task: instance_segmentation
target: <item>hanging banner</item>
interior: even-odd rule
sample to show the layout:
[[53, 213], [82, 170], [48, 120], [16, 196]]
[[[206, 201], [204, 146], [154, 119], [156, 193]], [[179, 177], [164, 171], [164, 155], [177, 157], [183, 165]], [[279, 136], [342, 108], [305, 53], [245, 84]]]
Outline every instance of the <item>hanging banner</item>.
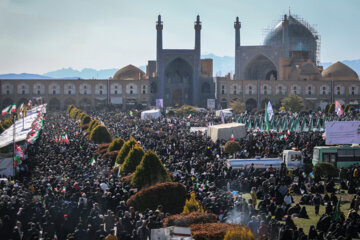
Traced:
[[207, 99], [207, 108], [211, 110], [215, 109], [215, 99]]
[[163, 108], [163, 99], [156, 99], [156, 108]]
[[360, 121], [334, 121], [332, 122], [325, 122], [325, 127], [326, 143], [327, 145], [340, 144], [359, 144], [360, 142]]

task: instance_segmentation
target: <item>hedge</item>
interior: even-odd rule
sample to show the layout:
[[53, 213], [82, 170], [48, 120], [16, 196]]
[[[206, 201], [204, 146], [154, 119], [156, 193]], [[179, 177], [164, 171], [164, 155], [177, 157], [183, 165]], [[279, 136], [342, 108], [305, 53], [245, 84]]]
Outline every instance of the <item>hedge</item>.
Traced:
[[337, 167], [330, 163], [326, 162], [320, 162], [322, 163], [318, 163], [314, 166], [313, 170], [315, 177], [328, 176], [333, 177], [337, 177], [338, 175]]
[[164, 183], [158, 184], [148, 188], [141, 190], [129, 198], [126, 203], [128, 207], [132, 206], [137, 211], [143, 212], [147, 209], [156, 210], [159, 205], [162, 205], [164, 212], [168, 212], [172, 214], [176, 214], [182, 212], [183, 207], [185, 203], [186, 195], [186, 190], [183, 184], [175, 182], [177, 183]]
[[81, 123], [82, 125], [89, 124], [91, 120], [91, 118], [87, 115], [86, 115], [82, 118]]
[[66, 109], [67, 113], [71, 113], [69, 112], [73, 109], [72, 108], [76, 107], [72, 104], [71, 104], [67, 107], [67, 111]]
[[224, 150], [226, 153], [231, 154], [241, 151], [241, 147], [239, 143], [236, 141], [229, 141], [227, 142], [226, 142]]
[[[231, 229], [226, 232], [226, 236], [225, 234], [224, 240], [254, 240], [255, 238], [253, 234], [249, 228], [245, 227], [244, 226], [241, 230], [239, 229]], [[258, 236], [261, 238], [262, 236]], [[264, 236], [264, 237], [268, 237], [266, 236]]]
[[135, 145], [130, 151], [124, 161], [121, 167], [121, 173], [122, 175], [126, 175], [135, 171], [137, 166], [139, 165], [144, 155], [144, 150], [140, 147], [142, 146], [137, 146]]
[[108, 130], [105, 126], [101, 125], [97, 126], [91, 131], [90, 137], [90, 141], [91, 140], [98, 144], [105, 143], [110, 143], [112, 140], [112, 138]]
[[4, 132], [5, 130], [2, 124], [0, 124], [0, 134]]
[[136, 140], [132, 137], [130, 137], [130, 139], [124, 143], [118, 154], [117, 158], [116, 159], [116, 163], [121, 164], [123, 163], [126, 157], [133, 146], [137, 144]]
[[122, 147], [124, 143], [124, 140], [121, 138], [117, 138], [113, 139], [109, 146], [107, 150], [107, 152], [111, 152], [113, 151], [120, 150]]
[[183, 213], [175, 215], [170, 216], [164, 219], [164, 227], [174, 226], [181, 227], [188, 227], [193, 224], [208, 223], [216, 223], [218, 218], [218, 216], [212, 213], [206, 213], [193, 212], [189, 213]]
[[12, 127], [13, 121], [12, 119], [11, 119], [7, 119], [3, 121], [2, 124], [3, 128], [6, 129], [8, 129], [11, 125]]
[[[192, 224], [190, 227], [192, 231], [192, 235], [195, 240], [223, 240], [228, 230], [237, 230], [242, 232], [246, 232], [246, 233], [250, 231], [248, 227], [244, 225], [225, 223], [207, 223], [203, 224]], [[256, 239], [253, 237], [251, 238], [246, 238], [251, 240]]]
[[96, 126], [100, 125], [100, 122], [97, 120], [92, 120], [89, 125], [88, 131], [91, 132]]
[[197, 212], [202, 213], [204, 212], [204, 209], [202, 205], [196, 200], [195, 196], [196, 196], [195, 192], [193, 192], [190, 194], [190, 198], [186, 200], [184, 207], [183, 213]]
[[159, 183], [172, 181], [171, 180], [163, 164], [158, 157], [154, 151], [148, 150], [145, 154], [140, 163], [137, 167], [131, 182], [131, 185], [139, 189], [154, 185]]

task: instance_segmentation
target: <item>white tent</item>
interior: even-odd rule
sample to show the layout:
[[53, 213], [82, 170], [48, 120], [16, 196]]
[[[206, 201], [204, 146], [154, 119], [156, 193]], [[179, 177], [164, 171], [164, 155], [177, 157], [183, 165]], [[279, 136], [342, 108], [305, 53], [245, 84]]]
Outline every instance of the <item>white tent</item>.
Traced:
[[233, 123], [229, 123], [227, 124], [222, 124], [210, 126], [208, 128], [208, 135], [215, 143], [218, 139], [221, 140], [230, 140], [231, 138], [232, 133], [234, 134], [234, 138], [236, 139], [243, 138], [246, 136], [246, 129], [245, 124]]
[[232, 117], [233, 115], [232, 111], [225, 109], [226, 110], [218, 110], [216, 111], [216, 115], [217, 117], [221, 116], [221, 111], [223, 112], [225, 118], [226, 117]]
[[153, 110], [149, 110], [141, 112], [141, 119], [159, 118], [161, 117], [161, 113], [159, 109], [155, 109]]
[[[27, 111], [27, 116], [23, 119], [16, 120], [15, 127], [15, 141], [18, 142], [26, 140], [27, 134], [31, 131], [31, 127], [32, 123], [36, 120], [38, 116], [38, 112], [42, 111], [42, 109], [44, 105], [43, 105], [32, 108], [32, 109]], [[13, 124], [12, 126], [5, 130], [0, 136], [0, 148], [13, 144]], [[23, 120], [24, 122], [24, 129], [23, 126]]]

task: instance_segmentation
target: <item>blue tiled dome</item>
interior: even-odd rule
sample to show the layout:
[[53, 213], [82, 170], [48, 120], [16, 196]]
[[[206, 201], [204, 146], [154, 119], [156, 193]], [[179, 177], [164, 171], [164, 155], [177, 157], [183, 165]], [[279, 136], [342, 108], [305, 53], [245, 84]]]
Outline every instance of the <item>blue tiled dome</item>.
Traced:
[[[309, 56], [315, 63], [316, 61], [317, 36], [314, 36], [311, 30], [294, 17], [290, 15], [288, 18], [288, 22], [289, 46], [289, 51], [309, 51]], [[281, 45], [283, 37], [283, 26], [282, 21], [276, 25], [274, 29], [269, 32], [266, 36], [264, 41], [264, 45]]]

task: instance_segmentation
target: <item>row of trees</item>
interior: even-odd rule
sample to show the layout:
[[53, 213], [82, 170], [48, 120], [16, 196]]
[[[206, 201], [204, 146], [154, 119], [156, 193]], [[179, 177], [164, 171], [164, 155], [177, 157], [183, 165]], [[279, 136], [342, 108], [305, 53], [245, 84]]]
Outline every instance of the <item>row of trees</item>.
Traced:
[[[278, 109], [281, 111], [287, 111], [300, 113], [304, 110], [305, 106], [303, 103], [303, 99], [297, 95], [296, 94], [292, 94], [287, 97], [281, 100], [281, 107]], [[237, 100], [230, 103], [230, 107], [233, 109], [234, 113], [238, 113], [245, 112], [246, 108], [245, 109], [245, 104], [239, 100]], [[330, 114], [335, 112], [335, 104], [333, 103], [327, 105], [324, 110], [325, 113], [330, 113]], [[356, 111], [354, 107], [348, 104], [349, 105], [342, 105], [344, 112], [351, 112]], [[265, 111], [263, 110], [259, 110], [258, 113], [262, 113]]]
[[69, 115], [73, 120], [78, 121], [79, 121], [80, 125], [81, 128], [86, 131], [89, 132], [89, 136], [90, 140], [91, 140], [98, 144], [105, 143], [109, 143], [113, 140], [106, 126], [102, 125], [99, 121], [95, 119], [91, 119], [87, 114], [80, 109], [75, 107], [74, 105], [69, 105], [67, 109], [67, 111]]

